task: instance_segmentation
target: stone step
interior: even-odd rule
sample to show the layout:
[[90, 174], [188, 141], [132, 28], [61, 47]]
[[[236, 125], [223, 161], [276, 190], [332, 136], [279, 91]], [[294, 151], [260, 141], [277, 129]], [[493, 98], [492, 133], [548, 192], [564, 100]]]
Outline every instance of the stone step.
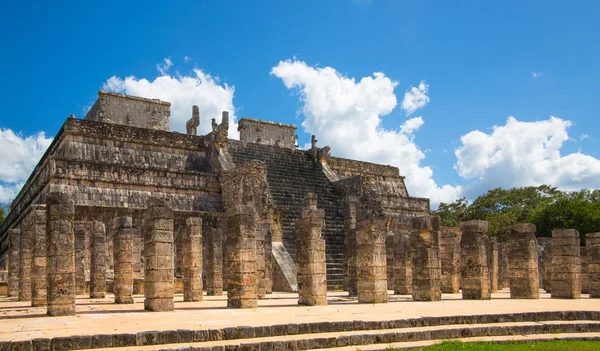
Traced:
[[[189, 350], [207, 351], [224, 350], [291, 350], [334, 349], [342, 347], [362, 347], [367, 345], [385, 347], [395, 343], [405, 343], [479, 337], [491, 337], [523, 335], [551, 335], [575, 333], [600, 333], [600, 321], [581, 320], [577, 321], [557, 321], [539, 321], [505, 322], [473, 324], [450, 324], [427, 326], [410, 326], [399, 328], [362, 329], [353, 331], [331, 331], [331, 323], [320, 323], [310, 326], [311, 330], [302, 330], [298, 324], [270, 326], [270, 336], [265, 336], [262, 329], [260, 335], [255, 334], [259, 327], [235, 327], [223, 329], [221, 333], [207, 331], [187, 334], [181, 331], [171, 333], [154, 331], [137, 333], [134, 346], [103, 348], [111, 351], [148, 350], [174, 351]], [[161, 343], [150, 345], [145, 345], [145, 343]]]

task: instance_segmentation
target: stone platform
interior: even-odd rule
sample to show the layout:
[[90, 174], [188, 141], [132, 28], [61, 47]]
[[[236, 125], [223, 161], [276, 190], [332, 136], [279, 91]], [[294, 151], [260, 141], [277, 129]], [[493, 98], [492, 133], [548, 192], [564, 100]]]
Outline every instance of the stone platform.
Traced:
[[[100, 348], [92, 341], [105, 342], [108, 338], [112, 350], [118, 350], [118, 346], [128, 346], [138, 350], [141, 345], [140, 338], [151, 337], [154, 344], [176, 344], [183, 343], [187, 332], [190, 336], [189, 342], [196, 341], [191, 335], [216, 334], [212, 341], [217, 342], [221, 339], [244, 339], [242, 330], [252, 331], [252, 340], [264, 336], [273, 337], [290, 334], [290, 327], [297, 335], [309, 333], [314, 336], [319, 333], [348, 332], [355, 330], [389, 332], [399, 327], [429, 325], [452, 325], [458, 329], [460, 325], [495, 322], [536, 323], [546, 320], [556, 323], [566, 319], [587, 321], [584, 327], [574, 324], [571, 331], [600, 332], [600, 300], [590, 299], [584, 294], [580, 300], [550, 299], [549, 294], [540, 292], [540, 300], [517, 300], [509, 298], [509, 290], [505, 289], [491, 295], [493, 300], [482, 301], [462, 300], [460, 294], [444, 294], [440, 302], [414, 302], [409, 295], [389, 295], [389, 304], [360, 304], [342, 292], [328, 293], [328, 305], [311, 307], [298, 305], [298, 295], [291, 293], [276, 293], [258, 301], [258, 308], [244, 310], [228, 309], [226, 296], [204, 296], [204, 302], [184, 302], [181, 294], [175, 295], [175, 312], [144, 312], [143, 296], [134, 294], [134, 304], [124, 305], [113, 304], [114, 296], [110, 295], [103, 299], [90, 299], [83, 296], [77, 296], [77, 316], [46, 317], [44, 307], [29, 307], [29, 303], [10, 298], [0, 298], [0, 351], [4, 342], [28, 341], [36, 339], [52, 339], [56, 342], [71, 342], [72, 336], [86, 336], [79, 341], [90, 343], [90, 347], [66, 347], [75, 349]], [[532, 334], [550, 328], [539, 326], [526, 326]], [[509, 334], [520, 333], [520, 326], [510, 326]], [[269, 332], [258, 336], [256, 327], [266, 327]], [[235, 334], [240, 333], [238, 337], [227, 336], [228, 331]], [[579, 314], [572, 311], [588, 311]]]

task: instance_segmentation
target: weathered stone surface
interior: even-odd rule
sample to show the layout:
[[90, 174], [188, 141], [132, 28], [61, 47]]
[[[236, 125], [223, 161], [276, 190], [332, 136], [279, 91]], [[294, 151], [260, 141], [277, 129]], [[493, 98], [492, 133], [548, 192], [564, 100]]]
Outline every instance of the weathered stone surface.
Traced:
[[558, 298], [577, 299], [581, 297], [581, 287], [582, 283], [581, 278], [580, 245], [579, 232], [574, 229], [568, 229], [564, 230], [552, 230], [552, 271], [551, 294], [551, 298]]
[[492, 293], [499, 291], [499, 255], [498, 244], [497, 239], [492, 237], [488, 237], [487, 252], [489, 277], [490, 279], [490, 288]]
[[590, 298], [600, 298], [600, 233], [587, 233], [586, 236], [586, 245], [588, 253], [589, 261], [588, 266], [589, 282], [589, 290]]
[[507, 242], [498, 243], [498, 285], [500, 289], [508, 288], [510, 280], [509, 277], [509, 271], [508, 273], [509, 268], [508, 255], [509, 248]]
[[508, 253], [511, 298], [526, 299], [539, 299], [539, 294], [538, 262], [537, 241], [535, 236], [536, 228], [534, 224], [518, 224], [510, 227], [510, 249]]
[[488, 221], [473, 220], [459, 223], [462, 234], [460, 245], [461, 259], [460, 258], [461, 270], [462, 293], [463, 299], [472, 299], [483, 300], [491, 298], [491, 282], [488, 268], [487, 241]]
[[86, 294], [85, 263], [85, 243], [87, 232], [89, 228], [86, 221], [80, 221], [75, 223], [74, 234], [75, 232], [75, 266], [76, 288], [76, 295]]
[[214, 218], [208, 223], [206, 223], [204, 232], [206, 237], [206, 265], [205, 269], [206, 273], [206, 291], [208, 296], [220, 296], [223, 292], [223, 277], [222, 273], [223, 267], [223, 249], [222, 226], [223, 220], [220, 218]]
[[145, 300], [144, 305], [145, 309], [151, 311], [174, 311], [174, 288], [173, 284], [174, 274], [173, 247], [173, 211], [166, 201], [156, 198], [151, 198], [147, 203], [147, 209], [144, 214], [144, 256], [145, 260], [144, 291]]
[[226, 225], [227, 238], [226, 245], [227, 278], [227, 306], [234, 308], [257, 308], [257, 294], [256, 289], [257, 285], [256, 262], [256, 236], [255, 231], [256, 227], [254, 206], [242, 204], [241, 194], [238, 202], [231, 205], [227, 212]]
[[429, 216], [412, 218], [411, 223], [411, 248], [413, 268], [412, 290], [412, 296], [415, 301], [441, 301], [441, 266], [439, 254], [439, 217]]
[[20, 229], [13, 228], [8, 230], [9, 244], [9, 252], [8, 287], [8, 297], [13, 297], [18, 296], [19, 292], [19, 267], [20, 261], [19, 257], [20, 245]]
[[309, 192], [304, 200], [304, 207], [301, 220], [296, 223], [296, 265], [299, 299], [298, 303], [304, 305], [327, 305], [326, 254], [325, 241], [322, 237], [322, 231], [325, 225], [324, 218], [324, 211], [317, 208], [317, 196]]
[[76, 311], [75, 302], [75, 262], [74, 207], [73, 202], [66, 193], [52, 192], [46, 196], [46, 211], [47, 278], [47, 314], [53, 316], [75, 315]]
[[388, 301], [387, 292], [387, 269], [385, 239], [387, 234], [385, 218], [359, 218], [356, 225], [356, 253], [357, 275], [358, 299], [359, 303], [385, 303]]
[[90, 298], [104, 298], [106, 290], [106, 273], [108, 253], [107, 251], [105, 227], [104, 223], [95, 220], [90, 222], [91, 238], [91, 256], [90, 279]]
[[544, 277], [543, 278], [544, 285], [543, 288], [546, 292], [551, 292], [552, 272], [552, 238], [547, 238], [549, 239], [545, 247], [543, 258], [544, 263], [543, 272]]
[[28, 215], [29, 228], [32, 244], [31, 281], [32, 307], [47, 305], [47, 275], [46, 266], [47, 256], [46, 233], [46, 209], [44, 205], [33, 205]]
[[461, 233], [458, 228], [441, 228], [440, 233], [440, 257], [442, 273], [441, 288], [442, 293], [458, 293], [460, 288], [460, 247]]
[[581, 272], [581, 280], [582, 282], [581, 293], [585, 294], [589, 294], [590, 285], [589, 272], [589, 263], [590, 261], [588, 252], [588, 248], [585, 246], [581, 246], [580, 249]]
[[21, 223], [20, 240], [20, 248], [19, 257], [20, 261], [19, 266], [19, 290], [18, 301], [31, 301], [31, 272], [32, 250], [32, 245], [30, 223], [30, 218], [25, 217]]
[[183, 277], [184, 289], [184, 301], [190, 302], [203, 300], [202, 278], [202, 219], [197, 217], [191, 217], [186, 219], [186, 223], [183, 241], [183, 267], [184, 273]]
[[399, 229], [394, 231], [394, 293], [401, 295], [412, 295], [412, 271], [413, 273], [411, 254], [411, 235], [409, 231]]
[[344, 263], [343, 267], [344, 273], [344, 289], [348, 291], [349, 296], [357, 296], [358, 291], [357, 282], [356, 248], [356, 214], [357, 200], [355, 196], [351, 195], [346, 195], [343, 202], [344, 220]]
[[551, 238], [538, 237], [537, 240], [538, 246], [537, 244], [538, 260], [538, 268], [539, 288], [546, 289], [550, 282], [545, 279], [547, 279], [546, 274], [547, 266], [552, 264], [546, 260], [548, 256], [547, 252], [550, 248]]
[[122, 304], [131, 304], [134, 302], [132, 297], [133, 291], [133, 224], [131, 217], [126, 216], [116, 218], [114, 225], [113, 250], [114, 264], [114, 285], [115, 303]]

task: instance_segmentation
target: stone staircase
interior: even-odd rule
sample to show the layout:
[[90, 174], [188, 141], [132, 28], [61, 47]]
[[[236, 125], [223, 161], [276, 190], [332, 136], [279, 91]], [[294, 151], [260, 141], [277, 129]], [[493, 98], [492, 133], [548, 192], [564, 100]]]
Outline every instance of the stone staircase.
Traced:
[[267, 181], [275, 206], [284, 210], [282, 222], [284, 245], [295, 261], [295, 223], [300, 219], [303, 199], [308, 192], [316, 193], [318, 197], [318, 207], [325, 211], [325, 228], [323, 232], [323, 236], [326, 242], [327, 258], [327, 273], [328, 285], [330, 289], [342, 288], [343, 280], [343, 246], [344, 241], [343, 224], [344, 220], [340, 203], [340, 195], [327, 178], [318, 164], [304, 151], [242, 142], [229, 140], [229, 152], [236, 166], [253, 160], [260, 160], [265, 162], [267, 167]]
[[328, 350], [354, 350], [358, 349], [385, 350], [391, 345], [399, 348], [414, 347], [416, 342], [432, 342], [451, 339], [471, 340], [478, 337], [486, 337], [487, 341], [506, 340], [508, 336], [531, 336], [529, 340], [576, 337], [580, 339], [598, 340], [600, 333], [599, 311], [551, 311], [538, 312], [424, 317], [405, 319], [373, 321], [356, 320], [352, 321], [298, 323], [257, 326], [235, 326], [218, 329], [184, 329], [141, 331], [130, 333], [88, 335], [41, 338], [9, 342], [0, 342], [0, 350], [73, 350], [104, 349], [112, 351], [139, 350], [219, 351], [240, 350], [266, 351], [323, 349]]

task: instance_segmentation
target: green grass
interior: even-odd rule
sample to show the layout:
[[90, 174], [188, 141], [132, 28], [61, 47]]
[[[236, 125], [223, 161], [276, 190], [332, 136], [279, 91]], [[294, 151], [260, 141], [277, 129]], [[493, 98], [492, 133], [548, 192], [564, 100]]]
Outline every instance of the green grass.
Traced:
[[563, 351], [596, 351], [600, 350], [600, 341], [582, 341], [554, 340], [556, 341], [538, 342], [520, 342], [500, 343], [472, 342], [448, 341], [427, 347], [416, 349], [422, 351], [478, 351], [482, 350], [489, 351]]

